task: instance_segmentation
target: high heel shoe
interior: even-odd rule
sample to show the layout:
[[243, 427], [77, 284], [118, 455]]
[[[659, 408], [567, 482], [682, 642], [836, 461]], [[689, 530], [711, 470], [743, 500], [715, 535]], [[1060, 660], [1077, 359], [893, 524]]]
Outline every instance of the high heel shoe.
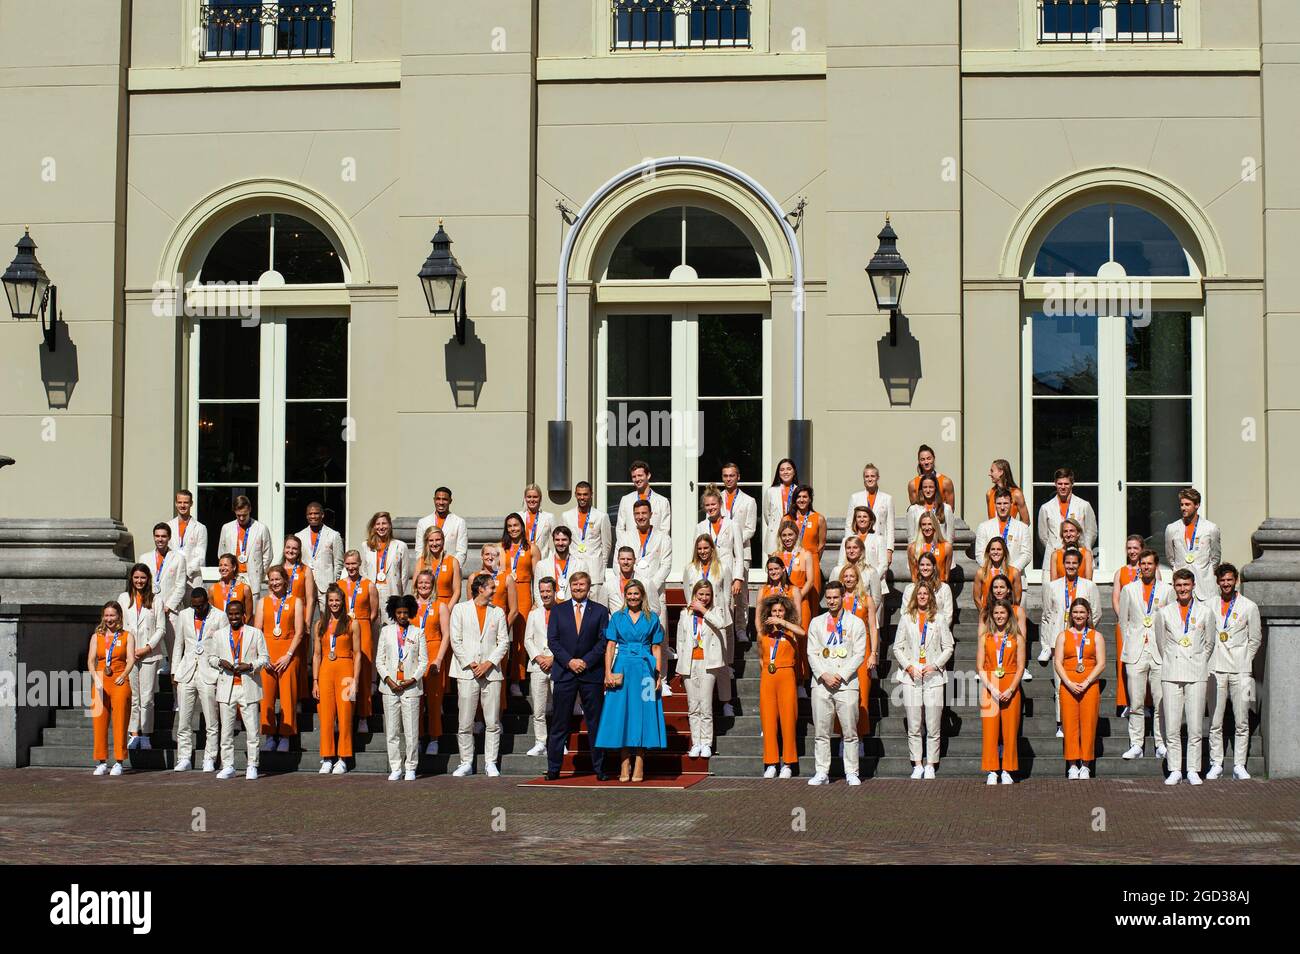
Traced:
[[622, 758], [619, 782], [626, 783], [631, 780], [631, 758], [626, 756]]
[[644, 759], [641, 754], [637, 754], [635, 758], [633, 771], [631, 779], [632, 783], [639, 783], [644, 781]]

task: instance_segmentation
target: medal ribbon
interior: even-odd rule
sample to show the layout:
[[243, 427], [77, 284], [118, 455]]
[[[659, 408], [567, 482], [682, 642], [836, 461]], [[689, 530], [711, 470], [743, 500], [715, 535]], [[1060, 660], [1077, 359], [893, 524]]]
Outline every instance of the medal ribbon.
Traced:
[[404, 648], [409, 627], [405, 626], [399, 628], [396, 634], [397, 636], [398, 668], [401, 669], [404, 661]]
[[311, 555], [313, 560], [315, 559], [320, 541], [321, 535], [318, 531], [313, 530], [310, 534], [311, 544]]
[[352, 582], [352, 589], [349, 595], [349, 613], [350, 617], [354, 613], [357, 596], [361, 587], [360, 579], [354, 582], [349, 579], [345, 579], [344, 583]]
[[514, 554], [511, 561], [511, 572], [514, 572], [521, 557], [524, 549], [521, 542], [516, 545]]
[[1081, 666], [1083, 663], [1084, 650], [1087, 644], [1087, 631], [1078, 631], [1078, 643], [1076, 649], [1076, 655], [1077, 665]]
[[646, 555], [648, 544], [653, 532], [653, 527], [649, 527], [642, 541], [641, 548], [641, 556], [643, 559]]
[[296, 578], [301, 568], [301, 562], [294, 565], [288, 581], [288, 591], [289, 595], [292, 595], [293, 588], [296, 582]]
[[834, 617], [828, 620], [827, 627], [827, 645], [839, 647], [843, 642], [843, 611], [838, 618]]
[[331, 617], [328, 628], [330, 652], [331, 657], [335, 656], [337, 637], [337, 619]]
[[229, 641], [232, 656], [232, 660], [236, 665], [241, 661], [243, 636], [241, 627], [237, 632], [231, 629]]
[[247, 563], [248, 551], [248, 536], [251, 526], [241, 528], [243, 531], [242, 536], [238, 536], [237, 550], [238, 549], [239, 562]]
[[195, 648], [196, 655], [201, 655], [203, 650], [203, 640], [207, 616], [201, 619], [195, 617], [196, 630], [195, 636], [196, 650]]
[[117, 630], [113, 632], [113, 637], [110, 643], [106, 638], [105, 675], [111, 675], [112, 660], [116, 646], [121, 636], [121, 630]]
[[699, 630], [700, 616], [692, 614], [692, 620], [693, 634], [695, 642], [695, 648], [702, 649], [702, 640], [699, 635]]
[[1004, 670], [1003, 662], [1005, 650], [1009, 637], [1009, 632], [1002, 634], [1000, 642], [997, 651], [997, 670]]
[[1196, 539], [1199, 523], [1199, 514], [1191, 526], [1191, 532], [1190, 539], [1188, 539], [1185, 532], [1185, 543], [1186, 549], [1189, 554], [1194, 553], [1196, 549]]
[[281, 618], [284, 608], [287, 602], [287, 598], [281, 598], [277, 597], [278, 603], [275, 613], [275, 619], [274, 623], [276, 631], [280, 630]]
[[1228, 620], [1230, 619], [1238, 595], [1234, 593], [1233, 599], [1228, 605], [1226, 610], [1223, 615], [1223, 620], [1220, 628], [1226, 631], [1228, 627]]
[[1152, 607], [1155, 594], [1155, 581], [1153, 581], [1146, 599], [1146, 611], [1145, 615], [1150, 616], [1152, 612]]
[[386, 570], [386, 564], [389, 547], [386, 543], [380, 549], [377, 554], [377, 573], [384, 573]]
[[734, 505], [738, 490], [732, 490], [725, 493], [728, 516], [734, 520]]
[[590, 520], [590, 510], [585, 515], [585, 519], [582, 511], [578, 512], [578, 523], [580, 534], [580, 540], [585, 541], [588, 527]]

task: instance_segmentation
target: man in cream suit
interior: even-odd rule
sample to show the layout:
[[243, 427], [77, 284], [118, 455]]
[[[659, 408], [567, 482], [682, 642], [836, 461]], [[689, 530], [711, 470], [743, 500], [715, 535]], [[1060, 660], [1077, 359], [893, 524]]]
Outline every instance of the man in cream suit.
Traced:
[[974, 553], [976, 563], [983, 565], [986, 546], [996, 536], [1002, 537], [1006, 544], [1010, 563], [1023, 574], [1032, 561], [1032, 546], [1029, 526], [1011, 516], [1012, 496], [1009, 489], [999, 488], [995, 493], [995, 517], [981, 523], [977, 528]]
[[891, 565], [895, 538], [895, 509], [891, 495], [879, 489], [880, 470], [873, 464], [869, 463], [864, 467], [863, 474], [864, 490], [851, 495], [846, 511], [845, 524], [846, 531], [853, 526], [853, 512], [857, 506], [867, 506], [876, 517], [875, 532], [881, 535], [886, 551], [886, 565]]
[[1187, 781], [1193, 785], [1201, 784], [1202, 739], [1209, 660], [1214, 648], [1213, 613], [1208, 604], [1195, 598], [1195, 575], [1186, 567], [1175, 570], [1172, 581], [1177, 600], [1156, 613], [1156, 634], [1162, 651], [1161, 678], [1167, 731], [1169, 776], [1165, 779], [1166, 785], [1175, 785], [1182, 780], [1183, 755], [1181, 743], [1181, 728], [1185, 716], [1188, 728], [1187, 755]]
[[1254, 660], [1263, 641], [1258, 605], [1237, 591], [1238, 572], [1234, 565], [1225, 562], [1216, 569], [1218, 597], [1211, 605], [1214, 610], [1214, 649], [1211, 665], [1215, 686], [1214, 704], [1209, 741], [1211, 766], [1205, 778], [1213, 780], [1222, 775], [1224, 754], [1223, 725], [1228, 700], [1231, 696], [1235, 732], [1233, 778], [1243, 780], [1251, 778], [1246, 768], [1249, 743], [1249, 709], [1257, 697], [1253, 675]]
[[544, 577], [551, 577], [554, 582], [554, 602], [564, 602], [570, 598], [569, 582], [574, 574], [581, 571], [594, 576], [599, 572], [597, 568], [587, 557], [572, 552], [570, 528], [560, 525], [551, 532], [552, 553], [539, 561], [533, 570], [533, 595], [534, 605], [540, 602], [540, 580]]
[[590, 482], [582, 481], [575, 486], [574, 495], [576, 506], [563, 512], [560, 519], [560, 524], [569, 528], [572, 534], [571, 547], [576, 554], [587, 562], [589, 570], [598, 581], [609, 564], [614, 547], [614, 533], [607, 514], [593, 507], [593, 490]]
[[646, 587], [646, 610], [662, 618], [664, 614], [657, 590], [651, 586], [649, 578], [640, 576], [637, 571], [637, 551], [629, 545], [620, 546], [616, 554], [614, 567], [605, 571], [603, 588], [603, 601], [611, 615], [622, 609], [625, 604], [623, 594], [626, 584], [634, 579], [640, 579]]
[[[130, 723], [130, 748], [150, 749], [155, 720], [155, 700], [158, 674], [162, 663], [169, 659], [174, 643], [174, 616], [182, 609], [187, 588], [188, 568], [182, 554], [170, 549], [171, 530], [168, 524], [160, 522], [153, 527], [154, 550], [139, 556], [137, 562], [147, 566], [152, 578], [153, 602], [153, 626], [146, 639], [137, 636], [137, 665], [130, 674], [132, 697]], [[144, 654], [145, 645], [153, 651]]]
[[1056, 495], [1042, 505], [1037, 516], [1037, 534], [1046, 551], [1044, 570], [1050, 571], [1051, 553], [1061, 548], [1060, 527], [1065, 518], [1072, 518], [1082, 527], [1083, 533], [1079, 543], [1094, 552], [1097, 538], [1097, 522], [1094, 510], [1089, 502], [1073, 496], [1074, 472], [1068, 468], [1060, 468], [1055, 472], [1054, 479]]
[[722, 508], [728, 518], [737, 529], [740, 539], [742, 557], [741, 564], [742, 572], [737, 574], [744, 583], [733, 602], [733, 618], [734, 642], [748, 643], [749, 577], [752, 566], [752, 542], [758, 527], [758, 509], [756, 500], [739, 488], [740, 475], [738, 464], [728, 462], [722, 469]]
[[175, 615], [183, 608], [188, 585], [189, 569], [183, 554], [171, 549], [172, 530], [167, 523], [157, 523], [153, 529], [154, 548], [150, 553], [140, 555], [138, 562], [148, 565], [153, 579], [154, 608], [158, 623], [165, 627], [166, 646], [169, 652], [172, 644], [172, 628]]
[[323, 613], [325, 608], [325, 595], [328, 587], [342, 578], [345, 548], [342, 536], [334, 529], [326, 525], [323, 505], [313, 500], [306, 508], [307, 526], [296, 534], [301, 544], [301, 560], [311, 569], [317, 592], [317, 612]]
[[456, 777], [466, 777], [474, 772], [474, 720], [477, 709], [481, 706], [485, 725], [485, 773], [492, 778], [500, 774], [497, 764], [500, 746], [502, 693], [500, 684], [504, 678], [501, 667], [510, 647], [510, 636], [505, 621], [505, 612], [490, 604], [496, 583], [492, 575], [476, 574], [470, 581], [470, 600], [456, 603], [450, 615], [451, 662], [450, 676], [457, 681], [458, 707], [458, 743], [460, 763], [452, 774]]
[[260, 703], [262, 696], [261, 672], [270, 662], [264, 637], [260, 630], [245, 623], [245, 609], [239, 600], [229, 600], [226, 609], [228, 629], [209, 637], [209, 647], [204, 653], [208, 664], [217, 674], [215, 692], [220, 721], [220, 745], [222, 768], [216, 777], [225, 780], [235, 775], [234, 738], [236, 711], [240, 713], [245, 728], [247, 765], [246, 779], [257, 779], [260, 744]]
[[1195, 577], [1195, 595], [1198, 600], [1209, 602], [1216, 597], [1215, 570], [1221, 559], [1221, 542], [1219, 528], [1198, 513], [1202, 499], [1199, 492], [1193, 488], [1185, 488], [1179, 492], [1180, 519], [1169, 524], [1165, 531], [1166, 558], [1172, 568], [1188, 568]]
[[666, 613], [666, 582], [672, 567], [672, 544], [668, 531], [659, 529], [653, 522], [653, 504], [645, 500], [636, 500], [632, 508], [632, 525], [630, 530], [619, 532], [617, 545], [631, 547], [635, 556], [635, 574], [648, 590], [654, 593], [653, 600], [659, 607], [659, 615], [664, 632], [668, 633]]
[[434, 511], [420, 519], [417, 524], [415, 539], [417, 552], [423, 547], [424, 535], [430, 525], [437, 525], [444, 533], [444, 552], [455, 556], [465, 573], [469, 544], [467, 527], [463, 518], [451, 512], [452, 494], [450, 489], [444, 486], [436, 489], [434, 495]]
[[855, 615], [843, 611], [843, 587], [837, 581], [826, 583], [824, 598], [827, 612], [811, 620], [808, 633], [807, 652], [814, 683], [811, 697], [815, 732], [815, 775], [808, 780], [810, 785], [828, 784], [831, 759], [830, 736], [833, 722], [838, 717], [841, 728], [844, 765], [847, 783], [852, 786], [860, 784], [857, 725], [859, 695], [857, 671], [866, 656], [867, 636], [865, 626]]
[[202, 586], [202, 571], [206, 558], [208, 539], [207, 527], [193, 516], [193, 496], [190, 490], [182, 489], [175, 494], [174, 503], [176, 515], [167, 522], [171, 532], [170, 548], [181, 556], [187, 569], [186, 578], [189, 587]]
[[1161, 644], [1156, 635], [1156, 618], [1161, 609], [1175, 601], [1174, 589], [1158, 576], [1158, 556], [1154, 550], [1144, 549], [1138, 555], [1138, 577], [1123, 588], [1120, 598], [1119, 622], [1124, 641], [1122, 660], [1124, 664], [1129, 703], [1128, 715], [1130, 748], [1122, 754], [1125, 759], [1142, 758], [1144, 753], [1145, 721], [1144, 701], [1149, 687], [1154, 704], [1153, 731], [1156, 758], [1164, 758], [1167, 751], [1161, 675], [1162, 661]]
[[[1091, 609], [1091, 624], [1094, 628], [1101, 620], [1102, 602], [1097, 585], [1091, 580], [1079, 577], [1078, 572], [1081, 562], [1081, 554], [1077, 548], [1066, 549], [1063, 559], [1065, 577], [1042, 585], [1042, 595], [1043, 607], [1040, 619], [1039, 636], [1041, 647], [1038, 662], [1046, 662], [1051, 659], [1057, 638], [1066, 628], [1070, 606], [1077, 597], [1087, 600]], [[1059, 687], [1059, 676], [1052, 665], [1052, 676], [1055, 689], [1053, 695], [1057, 725], [1057, 737], [1063, 736], [1060, 726]]]
[[635, 529], [635, 520], [634, 505], [639, 501], [646, 501], [651, 509], [650, 522], [657, 533], [667, 537], [671, 535], [671, 507], [669, 499], [661, 494], [654, 492], [650, 485], [652, 474], [646, 462], [638, 460], [632, 463], [629, 469], [630, 478], [635, 489], [621, 498], [616, 525], [617, 538], [621, 538]]
[[262, 523], [252, 518], [252, 505], [248, 497], [241, 495], [234, 500], [235, 520], [227, 523], [223, 526], [219, 536], [218, 553], [233, 553], [237, 558], [237, 578], [248, 585], [255, 601], [266, 594], [266, 572], [273, 560], [272, 545], [269, 532]]
[[384, 726], [390, 770], [389, 781], [415, 781], [419, 754], [421, 696], [424, 678], [429, 662], [423, 628], [412, 623], [412, 617], [419, 609], [414, 595], [401, 596], [392, 621], [383, 628], [376, 644], [375, 665], [384, 711]]
[[536, 584], [538, 602], [530, 612], [526, 624], [524, 645], [528, 660], [527, 669], [529, 675], [530, 697], [535, 742], [526, 754], [533, 757], [546, 755], [548, 730], [547, 716], [551, 701], [551, 669], [555, 660], [547, 641], [550, 614], [555, 604], [556, 580], [549, 576], [543, 576]]
[[179, 702], [177, 729], [177, 762], [174, 771], [188, 771], [193, 766], [195, 707], [201, 709], [206, 726], [203, 771], [214, 772], [219, 743], [219, 724], [216, 698], [217, 672], [206, 663], [207, 656], [215, 651], [215, 642], [228, 627], [227, 617], [211, 607], [206, 590], [200, 586], [191, 591], [191, 606], [179, 614], [176, 623], [176, 636], [171, 661], [173, 686]]

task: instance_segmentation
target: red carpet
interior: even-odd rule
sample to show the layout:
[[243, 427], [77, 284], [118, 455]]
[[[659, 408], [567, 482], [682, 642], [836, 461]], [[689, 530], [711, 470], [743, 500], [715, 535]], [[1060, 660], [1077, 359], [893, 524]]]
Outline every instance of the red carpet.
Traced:
[[632, 791], [647, 789], [665, 789], [680, 790], [692, 787], [710, 776], [704, 774], [685, 774], [674, 777], [668, 776], [648, 777], [641, 783], [623, 783], [618, 781], [617, 776], [612, 776], [603, 782], [596, 780], [595, 776], [590, 774], [562, 776], [559, 780], [550, 781], [543, 777], [520, 783], [520, 787], [547, 787], [612, 789]]

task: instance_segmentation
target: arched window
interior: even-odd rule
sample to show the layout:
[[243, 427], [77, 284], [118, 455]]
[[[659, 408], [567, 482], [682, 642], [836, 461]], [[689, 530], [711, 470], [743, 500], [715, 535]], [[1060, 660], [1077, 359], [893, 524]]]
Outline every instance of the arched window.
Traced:
[[1100, 203], [1083, 208], [1068, 215], [1050, 231], [1038, 250], [1033, 269], [1033, 277], [1063, 277], [1068, 275], [1110, 278], [1172, 276], [1187, 276], [1193, 274], [1189, 257], [1172, 229], [1153, 213], [1133, 205], [1121, 203]]
[[630, 227], [618, 242], [609, 261], [606, 278], [610, 280], [644, 280], [743, 279], [763, 277], [759, 256], [742, 230], [727, 217], [708, 209], [690, 206], [674, 206], [649, 214]]
[[339, 254], [330, 238], [314, 225], [301, 217], [279, 212], [254, 215], [230, 227], [214, 244], [205, 258], [200, 271], [200, 282], [243, 282], [275, 285], [324, 284], [340, 283], [346, 280], [345, 271]]

